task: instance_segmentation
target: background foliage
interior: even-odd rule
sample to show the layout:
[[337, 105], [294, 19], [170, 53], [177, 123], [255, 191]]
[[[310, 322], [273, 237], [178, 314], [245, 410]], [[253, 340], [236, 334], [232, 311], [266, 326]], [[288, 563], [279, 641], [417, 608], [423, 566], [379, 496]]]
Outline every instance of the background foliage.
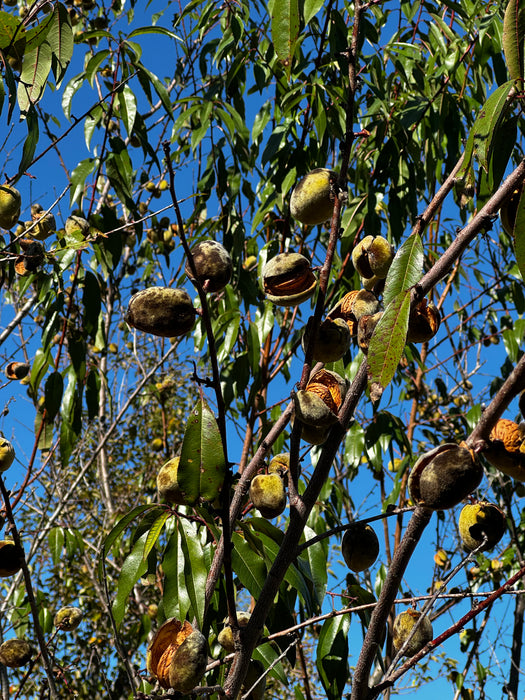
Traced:
[[[154, 630], [169, 616], [196, 621], [210, 642], [209, 695], [237, 697], [252, 653], [268, 669], [267, 698], [373, 698], [379, 693], [439, 684], [458, 698], [518, 696], [523, 616], [523, 485], [483, 462], [485, 475], [476, 495], [498, 503], [507, 515], [508, 533], [494, 551], [466, 558], [458, 539], [457, 508], [433, 516], [427, 529], [418, 521], [420, 544], [397, 585], [390, 566], [411, 516], [404, 513], [408, 472], [420, 454], [442, 443], [485, 437], [499, 414], [517, 420], [525, 304], [522, 275], [525, 258], [518, 225], [514, 242], [495, 217], [502, 203], [524, 179], [522, 126], [523, 8], [519, 1], [501, 2], [349, 2], [333, 0], [145, 2], [95, 0], [3, 2], [0, 11], [2, 176], [22, 192], [22, 220], [30, 220], [35, 203], [55, 215], [54, 233], [45, 239], [42, 264], [24, 276], [17, 271], [25, 229], [1, 230], [2, 308], [0, 342], [1, 362], [24, 361], [32, 367], [26, 380], [2, 382], [2, 432], [16, 446], [16, 465], [3, 475], [5, 533], [22, 539], [27, 567], [1, 584], [1, 637], [29, 637], [42, 654], [28, 671], [0, 668], [2, 697], [157, 697], [145, 667], [145, 649]], [[312, 363], [300, 347], [303, 327], [313, 314], [316, 323], [345, 293], [362, 286], [350, 255], [364, 235], [379, 235], [415, 254], [392, 273], [386, 301], [417, 285], [442, 311], [439, 334], [426, 344], [394, 344], [391, 371], [387, 371], [377, 343], [368, 357], [373, 378], [385, 387], [380, 401], [371, 402], [366, 362], [356, 345], [334, 367], [352, 383], [345, 414], [324, 446], [309, 446], [291, 424], [290, 393], [305, 384]], [[224, 487], [217, 501], [172, 509], [157, 502], [156, 475], [163, 463], [181, 451], [187, 422], [193, 411], [213, 413], [211, 451], [228, 464]], [[124, 321], [130, 295], [152, 285], [186, 287], [201, 312], [192, 334], [169, 340], [133, 331]], [[437, 593], [429, 608], [435, 635], [444, 637], [414, 668], [390, 669], [392, 610], [381, 601], [384, 590], [421, 608], [427, 595]], [[276, 307], [264, 298], [258, 279], [266, 260], [287, 249], [306, 254], [321, 274], [319, 295], [295, 308]], [[329, 226], [302, 226], [290, 218], [289, 197], [295, 183], [316, 166], [336, 169], [348, 198]], [[234, 261], [233, 281], [220, 293], [203, 295], [186, 278], [184, 245], [211, 238], [223, 243]], [[249, 506], [248, 481], [280, 451], [290, 452], [289, 508], [271, 523]], [[348, 522], [383, 515], [373, 526], [382, 539], [379, 559], [370, 570], [354, 576], [341, 564], [340, 540]], [[234, 601], [239, 611], [257, 605], [234, 660], [226, 660], [216, 640], [225, 618], [234, 619]], [[83, 608], [85, 620], [75, 633], [56, 633], [52, 621], [57, 609], [71, 603]], [[452, 627], [472, 606], [517, 574], [510, 591], [502, 591], [459, 630]], [[89, 232], [65, 232], [64, 225], [71, 213], [88, 219]], [[374, 607], [381, 611], [381, 632], [363, 641]]]

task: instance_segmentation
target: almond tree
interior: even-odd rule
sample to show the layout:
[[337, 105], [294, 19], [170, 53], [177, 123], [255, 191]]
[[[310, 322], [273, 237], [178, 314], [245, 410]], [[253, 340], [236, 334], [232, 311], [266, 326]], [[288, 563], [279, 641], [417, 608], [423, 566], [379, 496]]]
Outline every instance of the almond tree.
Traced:
[[521, 3], [393, 3], [304, 0], [156, 2], [4, 0], [0, 8], [0, 39], [3, 178], [0, 190], [2, 309], [0, 344], [5, 374], [0, 446], [3, 538], [0, 548], [2, 607], [0, 675], [2, 697], [160, 698], [177, 693], [206, 697], [377, 698], [439, 679], [458, 697], [519, 696], [524, 572], [521, 499], [525, 477], [522, 418], [525, 251], [522, 140], [524, 18]]

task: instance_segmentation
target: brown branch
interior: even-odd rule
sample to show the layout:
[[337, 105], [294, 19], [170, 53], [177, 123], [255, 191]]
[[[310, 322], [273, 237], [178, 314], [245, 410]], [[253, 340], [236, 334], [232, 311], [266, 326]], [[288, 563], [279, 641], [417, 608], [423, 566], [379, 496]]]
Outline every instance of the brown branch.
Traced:
[[319, 493], [328, 476], [334, 458], [360, 398], [366, 386], [367, 376], [367, 364], [363, 361], [357, 373], [340, 410], [339, 422], [333, 426], [323, 447], [318, 462], [302, 498], [302, 502], [290, 509], [290, 520], [280, 548], [268, 574], [247, 626], [242, 631], [242, 647], [236, 654], [224, 687], [228, 697], [236, 697], [239, 691], [254, 649], [279, 587], [290, 564], [294, 558], [299, 540], [303, 533], [308, 516], [316, 502]]
[[[31, 611], [35, 633], [38, 641], [41, 656], [49, 685], [49, 690], [52, 698], [58, 698], [53, 669], [53, 665], [48, 653], [47, 647], [42, 628], [40, 624], [39, 617], [40, 610], [36, 602], [29, 569], [25, 556], [25, 553], [21, 557], [21, 565], [27, 597]], [[5, 487], [3, 479], [0, 475], [0, 488], [11, 535], [17, 548], [23, 553], [23, 547], [11, 506], [9, 493]]]
[[377, 640], [381, 638], [384, 628], [408, 563], [423, 532], [430, 521], [433, 511], [418, 506], [412, 516], [399, 546], [394, 554], [387, 578], [384, 584], [377, 604], [373, 611], [353, 677], [351, 700], [364, 700], [368, 698], [368, 680], [372, 664], [376, 654], [378, 644]]
[[421, 650], [404, 663], [397, 671], [387, 678], [381, 683], [374, 687], [367, 697], [367, 700], [372, 700], [388, 688], [392, 687], [399, 678], [423, 658], [452, 636], [458, 632], [472, 619], [489, 606], [512, 586], [525, 576], [525, 567], [523, 567], [504, 584], [485, 599], [479, 603], [443, 633], [430, 642]]

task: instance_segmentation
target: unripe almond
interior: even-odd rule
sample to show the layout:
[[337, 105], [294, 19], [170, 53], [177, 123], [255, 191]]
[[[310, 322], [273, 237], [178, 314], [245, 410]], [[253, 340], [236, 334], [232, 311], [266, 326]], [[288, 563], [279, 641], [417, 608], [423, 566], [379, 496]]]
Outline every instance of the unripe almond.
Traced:
[[386, 278], [389, 269], [394, 257], [394, 251], [392, 247], [385, 238], [379, 236], [375, 236], [368, 235], [356, 245], [352, 253], [352, 261], [356, 270], [362, 278], [371, 279], [374, 277], [381, 279]]
[[0, 662], [5, 666], [12, 668], [18, 668], [24, 666], [30, 661], [34, 654], [34, 650], [31, 644], [27, 640], [16, 638], [4, 641], [0, 646]]
[[189, 295], [184, 289], [173, 289], [165, 287], [151, 287], [134, 294], [130, 300], [126, 317], [126, 322], [131, 326], [141, 331], [164, 337], [174, 337], [183, 335], [190, 331], [194, 325], [196, 313]]
[[164, 464], [159, 471], [157, 477], [157, 487], [160, 500], [163, 500], [173, 504], [186, 505], [185, 497], [179, 485], [177, 476], [180, 457], [174, 457]]
[[318, 168], [311, 171], [295, 186], [290, 199], [290, 211], [292, 218], [300, 222], [311, 226], [323, 223], [332, 217], [335, 197], [333, 189], [338, 174], [333, 171], [325, 168]]
[[312, 271], [310, 261], [304, 256], [297, 253], [290, 252], [279, 254], [265, 264], [262, 271], [262, 287], [268, 299], [274, 303], [284, 306], [295, 306], [310, 298], [315, 292], [317, 285], [317, 280]]
[[290, 453], [280, 453], [271, 458], [268, 468], [268, 473], [278, 473], [281, 477], [289, 471]]
[[347, 565], [352, 571], [357, 572], [370, 568], [377, 558], [379, 551], [379, 542], [376, 533], [369, 524], [356, 522], [351, 525], [344, 533], [341, 548], [343, 557]]
[[[219, 242], [212, 240], [206, 240], [194, 246], [191, 250], [191, 252], [196, 270], [197, 278], [206, 292], [216, 292], [221, 290], [227, 285], [231, 278], [233, 267], [231, 258], [228, 252]], [[194, 279], [189, 262], [186, 262], [185, 268], [185, 272], [192, 281]]]
[[[351, 340], [351, 335], [349, 327], [343, 319], [339, 318], [333, 319], [327, 318], [320, 324], [314, 341], [313, 358], [314, 362], [321, 362], [325, 363], [334, 362], [342, 358], [350, 346]], [[302, 341], [302, 346], [305, 353], [310, 340], [312, 323], [312, 319], [310, 319], [304, 331]]]
[[439, 328], [441, 319], [440, 312], [434, 304], [428, 303], [425, 298], [410, 312], [407, 336], [407, 342], [421, 343], [426, 342], [433, 338], [436, 334]]
[[0, 186], [0, 227], [7, 229], [11, 229], [16, 223], [20, 217], [21, 199], [20, 192], [15, 188], [9, 185], [5, 184]]
[[5, 373], [8, 379], [13, 380], [20, 380], [25, 378], [28, 374], [30, 370], [29, 364], [22, 362], [12, 361], [6, 366]]
[[283, 480], [277, 472], [270, 474], [260, 474], [255, 476], [250, 483], [249, 496], [254, 505], [260, 512], [263, 517], [270, 519], [276, 517], [282, 513], [286, 506], [286, 494]]
[[0, 540], [0, 577], [7, 577], [12, 576], [18, 572], [21, 568], [24, 554], [22, 550], [11, 540]]
[[[227, 653], [233, 653], [235, 649], [233, 634], [230, 624], [226, 622], [224, 627], [219, 633], [217, 639], [218, 643], [225, 649]], [[248, 611], [237, 611], [237, 621], [240, 628], [246, 627], [250, 619], [251, 615]]]
[[519, 481], [525, 481], [525, 446], [523, 430], [520, 425], [513, 421], [508, 419], [499, 419], [491, 432], [487, 447], [482, 454], [492, 465], [504, 473]]
[[13, 446], [7, 439], [0, 435], [0, 473], [7, 471], [13, 462], [15, 457], [15, 451]]
[[484, 501], [478, 503], [465, 505], [461, 511], [458, 523], [458, 527], [464, 548], [468, 551], [472, 551], [482, 544], [486, 538], [486, 544], [478, 551], [486, 551], [491, 549], [500, 541], [504, 534], [506, 529], [506, 523], [505, 516], [502, 510], [495, 505]]
[[166, 689], [173, 689], [183, 694], [189, 693], [200, 681], [206, 670], [207, 663], [206, 638], [187, 621], [181, 622], [173, 618], [164, 623], [157, 631], [149, 645], [147, 652], [147, 671], [154, 676], [162, 687]]
[[396, 652], [400, 650], [405, 642], [409, 640], [403, 652], [403, 656], [412, 656], [419, 652], [433, 637], [433, 632], [432, 625], [428, 617], [422, 618], [417, 629], [412, 633], [413, 629], [419, 621], [421, 617], [421, 613], [412, 609], [409, 609], [398, 614], [394, 620], [393, 631], [393, 642]]
[[54, 620], [54, 624], [57, 629], [65, 631], [73, 631], [79, 626], [83, 618], [83, 613], [81, 609], [73, 606], [67, 606], [60, 609], [56, 614]]
[[456, 505], [475, 489], [480, 483], [483, 473], [482, 467], [467, 448], [453, 443], [446, 443], [420, 456], [413, 468], [408, 479], [408, 487], [411, 499], [418, 505], [434, 510], [448, 509]]

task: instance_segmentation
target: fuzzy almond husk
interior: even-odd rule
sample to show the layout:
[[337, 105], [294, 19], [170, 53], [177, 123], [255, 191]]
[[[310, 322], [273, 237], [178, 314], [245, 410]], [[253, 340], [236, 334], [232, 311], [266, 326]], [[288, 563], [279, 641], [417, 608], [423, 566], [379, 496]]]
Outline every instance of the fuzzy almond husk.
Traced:
[[289, 252], [279, 254], [266, 263], [262, 271], [262, 288], [268, 299], [274, 303], [284, 306], [295, 306], [311, 297], [314, 293], [317, 286], [317, 280], [311, 268], [310, 261], [304, 256], [298, 253]]
[[479, 551], [486, 551], [492, 549], [502, 538], [506, 530], [506, 522], [505, 515], [499, 507], [486, 501], [481, 501], [477, 503], [465, 505], [460, 514], [458, 522], [458, 527], [464, 548], [469, 552], [480, 546], [486, 537], [486, 543]]
[[148, 646], [146, 663], [148, 672], [154, 676], [162, 687], [166, 689], [173, 689], [183, 694], [189, 693], [200, 681], [206, 670], [207, 662], [206, 638], [187, 621], [182, 622], [172, 617], [160, 627]]
[[191, 330], [195, 321], [196, 313], [189, 295], [184, 289], [174, 289], [166, 287], [151, 287], [134, 294], [129, 303], [126, 318], [128, 325], [144, 332], [163, 337], [175, 337], [183, 335]]
[[250, 483], [249, 496], [254, 505], [259, 511], [264, 518], [271, 519], [276, 517], [282, 513], [286, 506], [286, 493], [283, 480], [277, 472], [270, 474], [260, 474], [255, 476]]
[[[421, 613], [413, 609], [409, 609], [398, 614], [394, 620], [393, 631], [393, 643], [397, 652], [400, 649], [411, 633], [413, 628], [421, 617]], [[411, 638], [402, 655], [408, 657], [412, 656], [421, 650], [433, 637], [433, 632], [432, 625], [428, 617], [425, 616], [421, 621], [417, 629]]]
[[434, 510], [441, 510], [450, 508], [458, 504], [478, 486], [484, 473], [482, 467], [467, 448], [453, 443], [446, 443], [424, 454], [418, 459], [411, 472], [408, 481], [408, 486], [411, 499], [418, 505]]

